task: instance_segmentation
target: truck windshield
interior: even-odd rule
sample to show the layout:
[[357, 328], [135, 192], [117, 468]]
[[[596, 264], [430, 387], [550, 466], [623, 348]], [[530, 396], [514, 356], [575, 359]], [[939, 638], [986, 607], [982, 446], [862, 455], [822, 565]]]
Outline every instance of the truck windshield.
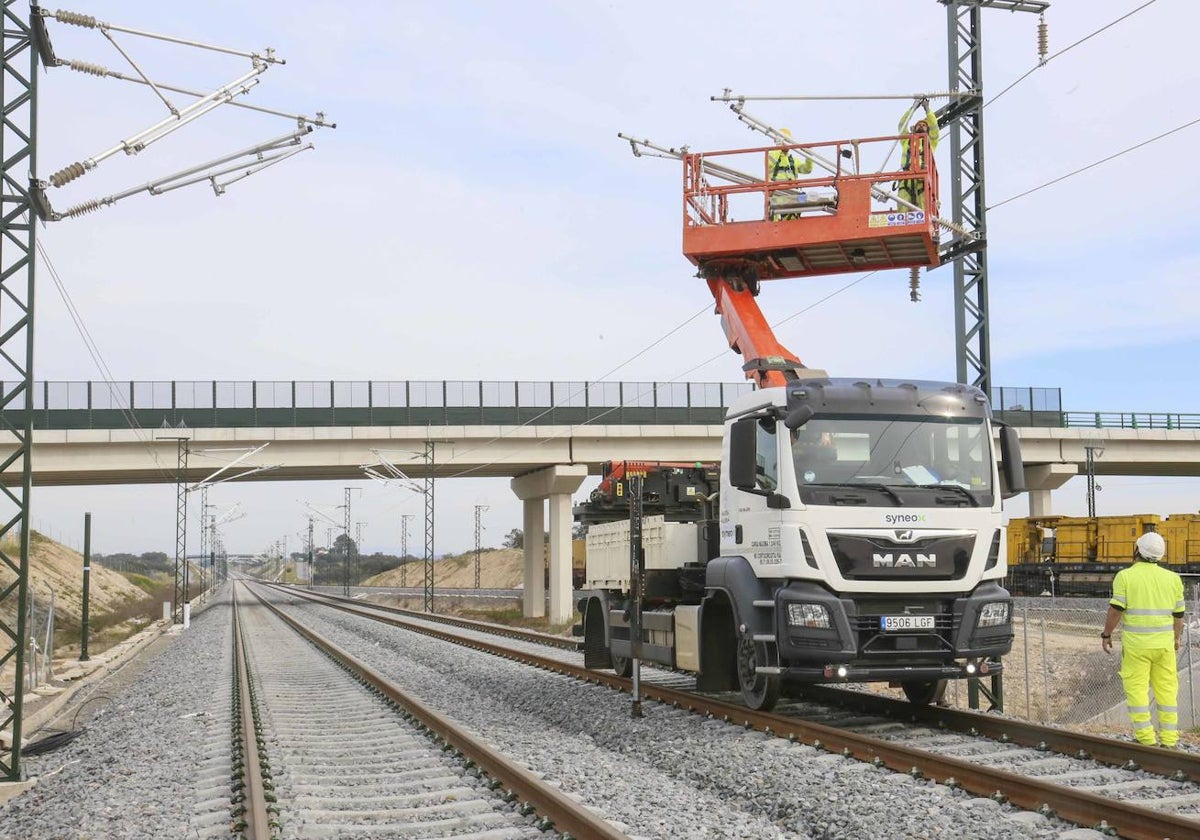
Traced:
[[792, 452], [800, 497], [805, 503], [822, 502], [820, 490], [838, 489], [843, 493], [827, 503], [838, 503], [847, 488], [857, 488], [880, 497], [888, 505], [929, 506], [934, 504], [991, 505], [993, 449], [983, 419], [869, 415], [817, 416], [792, 433]]

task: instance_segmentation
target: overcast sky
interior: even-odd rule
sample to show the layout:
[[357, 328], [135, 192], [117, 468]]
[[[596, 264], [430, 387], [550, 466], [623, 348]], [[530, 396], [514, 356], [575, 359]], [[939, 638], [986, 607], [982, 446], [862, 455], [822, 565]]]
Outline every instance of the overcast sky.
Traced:
[[[317, 148], [214, 195], [204, 184], [160, 196], [136, 195], [96, 213], [42, 227], [39, 237], [116, 380], [740, 380], [740, 359], [724, 347], [709, 297], [680, 250], [680, 164], [633, 156], [617, 131], [702, 151], [761, 144], [723, 105], [709, 100], [726, 88], [747, 95], [906, 94], [947, 89], [946, 10], [936, 0], [844, 0], [838, 3], [676, 2], [328, 2], [211, 0], [192, 4], [79, 0], [69, 7], [113, 24], [247, 50], [273, 47], [288, 64], [269, 69], [245, 101], [291, 113], [323, 112], [339, 126], [310, 135]], [[1195, 195], [1197, 125], [998, 208], [988, 215], [992, 377], [995, 385], [1060, 387], [1066, 410], [1200, 412]], [[985, 110], [987, 199], [993, 205], [1200, 117], [1189, 111], [1200, 73], [1191, 57], [1200, 10], [1186, 0], [1160, 0], [1040, 68]], [[923, 274], [921, 303], [909, 303], [906, 271], [881, 272], [840, 292], [859, 275], [769, 283], [758, 300], [784, 342], [807, 363], [837, 375], [955, 378], [952, 270]], [[163, 106], [146, 87], [55, 69], [40, 78], [39, 177], [103, 151], [164, 116]], [[94, 513], [94, 551], [174, 550], [174, 486], [35, 488], [33, 527], [79, 546], [84, 510]], [[132, 157], [116, 154], [82, 179], [50, 194], [56, 210], [104, 196], [289, 131], [289, 121], [227, 106]], [[217, 486], [209, 502], [247, 513], [223, 529], [229, 551], [254, 552], [285, 536], [296, 549], [311, 501], [338, 519], [345, 481]], [[747, 110], [804, 141], [891, 134], [906, 103], [895, 101], [754, 102]], [[474, 505], [485, 505], [483, 543], [495, 544], [522, 519], [505, 480], [457, 480], [438, 484], [438, 553], [474, 547]], [[102, 380], [45, 266], [38, 265], [35, 377], [40, 380]], [[209, 91], [243, 74], [246, 60], [115, 34], [118, 41], [154, 80]], [[984, 11], [985, 98], [1037, 65], [1035, 16]], [[1101, 514], [1196, 512], [1200, 480], [1103, 478]], [[363, 551], [398, 549], [401, 514], [413, 514], [410, 551], [422, 546], [420, 498], [366, 481], [352, 514], [363, 523]], [[1047, 15], [1052, 55], [1141, 5], [1144, 0], [1057, 0]], [[56, 54], [129, 72], [127, 64], [100, 33], [50, 22]], [[1057, 513], [1085, 512], [1082, 478], [1053, 494]], [[945, 185], [950, 167], [947, 140], [938, 153]]]

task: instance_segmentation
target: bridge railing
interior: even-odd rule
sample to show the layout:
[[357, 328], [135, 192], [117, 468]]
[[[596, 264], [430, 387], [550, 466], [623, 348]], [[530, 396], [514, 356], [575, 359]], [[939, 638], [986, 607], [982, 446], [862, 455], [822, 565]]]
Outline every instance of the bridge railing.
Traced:
[[[721, 424], [726, 407], [737, 397], [754, 389], [751, 383], [524, 381], [268, 381], [35, 382], [32, 398], [36, 429], [66, 429], [264, 427], [451, 425], [576, 424], [592, 422], [611, 424]], [[7, 411], [25, 406], [17, 392], [19, 382], [2, 385]]]
[[1061, 403], [1061, 388], [1007, 387], [996, 386], [991, 390], [990, 399], [994, 417], [1013, 426], [1032, 427], [1062, 427], [1064, 423], [1064, 415]]
[[[329, 381], [302, 380], [207, 381], [128, 381], [111, 383], [82, 381], [37, 381], [32, 392], [35, 429], [75, 429], [348, 426], [574, 424], [721, 424], [727, 405], [754, 388], [750, 382], [650, 382], [383, 380]], [[1136, 412], [1063, 412], [1059, 388], [997, 387], [992, 390], [993, 414], [1000, 420], [1021, 427], [1156, 429], [1175, 430], [1200, 429], [1200, 414]], [[17, 382], [0, 383], [4, 410], [15, 410], [27, 404]]]
[[1074, 427], [1136, 429], [1185, 430], [1192, 429], [1200, 429], [1200, 414], [1133, 412], [1066, 412], [1064, 416], [1064, 427]]

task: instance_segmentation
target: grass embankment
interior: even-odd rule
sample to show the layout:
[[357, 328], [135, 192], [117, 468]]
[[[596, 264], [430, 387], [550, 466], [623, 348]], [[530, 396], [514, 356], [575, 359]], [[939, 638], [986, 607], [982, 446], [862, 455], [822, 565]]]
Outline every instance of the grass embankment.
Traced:
[[564, 623], [550, 623], [546, 617], [525, 617], [520, 608], [485, 609], [481, 608], [450, 608], [451, 613], [461, 617], [498, 624], [532, 630], [553, 635], [569, 635], [572, 628], [578, 620], [578, 616]]

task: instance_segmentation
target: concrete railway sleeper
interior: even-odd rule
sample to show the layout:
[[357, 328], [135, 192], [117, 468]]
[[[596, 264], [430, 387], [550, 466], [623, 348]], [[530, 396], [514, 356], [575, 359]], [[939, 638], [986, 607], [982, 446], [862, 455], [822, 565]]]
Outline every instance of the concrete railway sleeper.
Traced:
[[246, 658], [262, 725], [262, 749], [272, 771], [282, 837], [427, 836], [527, 840], [558, 837], [624, 838], [621, 832], [406, 693], [371, 668], [261, 599], [239, 610], [245, 624]]
[[235, 836], [249, 840], [268, 840], [279, 836], [278, 808], [275, 802], [269, 765], [262, 749], [263, 737], [254, 687], [246, 659], [246, 640], [243, 634], [236, 597], [232, 605], [234, 661], [233, 688], [231, 701], [232, 733], [232, 828]]
[[[645, 667], [642, 682], [643, 697], [738, 726], [751, 728], [964, 790], [1123, 837], [1154, 840], [1200, 836], [1200, 756], [1082, 734], [991, 715], [934, 707], [915, 708], [912, 704], [860, 693], [808, 687], [797, 695], [783, 697], [774, 713], [757, 711], [719, 698], [693, 692], [694, 680], [681, 674]], [[342, 611], [627, 692], [632, 683], [607, 669], [582, 668], [583, 654], [564, 651], [531, 652], [532, 643], [509, 647], [489, 641], [480, 629], [456, 633], [436, 627], [428, 618], [412, 619], [382, 613], [367, 605], [336, 604], [312, 597]]]

